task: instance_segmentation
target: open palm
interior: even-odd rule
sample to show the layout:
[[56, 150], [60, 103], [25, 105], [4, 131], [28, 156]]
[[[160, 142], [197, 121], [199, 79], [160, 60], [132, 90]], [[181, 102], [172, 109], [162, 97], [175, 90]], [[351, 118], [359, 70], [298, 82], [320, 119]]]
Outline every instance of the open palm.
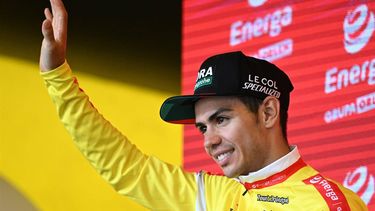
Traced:
[[47, 8], [44, 11], [46, 19], [42, 22], [42, 29], [43, 39], [41, 48], [40, 59], [40, 70], [44, 72], [51, 70], [59, 66], [64, 63], [66, 54], [67, 30], [67, 13], [64, 6], [63, 2], [60, 0], [50, 0], [52, 12]]

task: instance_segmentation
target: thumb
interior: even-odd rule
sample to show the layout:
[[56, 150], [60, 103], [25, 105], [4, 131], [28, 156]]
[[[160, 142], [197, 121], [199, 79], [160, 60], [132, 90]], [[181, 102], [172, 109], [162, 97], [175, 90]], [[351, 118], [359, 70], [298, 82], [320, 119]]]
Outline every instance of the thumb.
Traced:
[[45, 19], [42, 24], [42, 33], [44, 37], [44, 39], [48, 42], [54, 42], [55, 40], [54, 36], [53, 29], [52, 25], [51, 20], [47, 19]]

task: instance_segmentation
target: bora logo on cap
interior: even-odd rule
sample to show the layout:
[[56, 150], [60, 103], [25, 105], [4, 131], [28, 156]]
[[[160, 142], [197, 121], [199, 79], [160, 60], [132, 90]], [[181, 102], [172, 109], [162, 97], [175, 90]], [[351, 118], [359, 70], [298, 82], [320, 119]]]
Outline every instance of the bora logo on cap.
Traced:
[[196, 80], [196, 84], [195, 85], [194, 90], [196, 90], [201, 87], [212, 84], [213, 74], [212, 68], [211, 66], [206, 69], [202, 69], [198, 71], [198, 75]]

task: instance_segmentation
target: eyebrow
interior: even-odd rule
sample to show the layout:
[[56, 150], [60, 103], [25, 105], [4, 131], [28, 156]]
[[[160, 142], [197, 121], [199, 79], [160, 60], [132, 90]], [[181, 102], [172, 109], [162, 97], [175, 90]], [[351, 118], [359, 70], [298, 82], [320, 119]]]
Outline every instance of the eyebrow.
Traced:
[[[227, 108], [219, 108], [218, 110], [211, 115], [209, 116], [208, 121], [208, 122], [212, 122], [215, 119], [222, 113], [226, 112], [233, 111], [233, 109]], [[204, 124], [200, 122], [197, 122], [195, 125], [196, 127], [203, 126]]]

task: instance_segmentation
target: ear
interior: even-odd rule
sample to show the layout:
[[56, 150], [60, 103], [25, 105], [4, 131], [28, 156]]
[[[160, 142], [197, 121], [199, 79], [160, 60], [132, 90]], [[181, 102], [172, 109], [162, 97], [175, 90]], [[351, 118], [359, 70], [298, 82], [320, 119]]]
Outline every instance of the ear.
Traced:
[[275, 125], [279, 123], [280, 107], [280, 103], [278, 99], [272, 96], [267, 96], [263, 101], [261, 108], [262, 109], [261, 111], [262, 119], [263, 123], [266, 128], [271, 128], [275, 126]]

